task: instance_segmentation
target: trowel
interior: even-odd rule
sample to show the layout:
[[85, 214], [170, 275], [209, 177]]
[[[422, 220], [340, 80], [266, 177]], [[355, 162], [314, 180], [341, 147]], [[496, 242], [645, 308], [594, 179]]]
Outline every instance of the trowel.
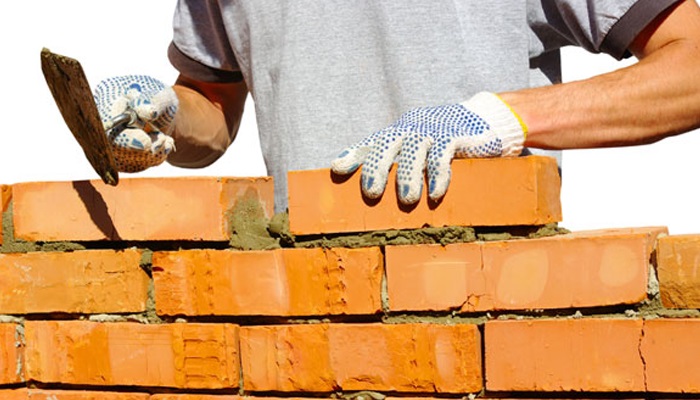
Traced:
[[119, 180], [117, 166], [105, 132], [121, 124], [127, 124], [136, 117], [132, 115], [126, 115], [111, 121], [111, 126], [103, 127], [90, 87], [81, 65], [77, 60], [54, 53], [45, 48], [41, 52], [41, 64], [43, 73], [49, 88], [66, 124], [83, 150], [86, 157], [103, 182], [109, 185], [116, 186]]

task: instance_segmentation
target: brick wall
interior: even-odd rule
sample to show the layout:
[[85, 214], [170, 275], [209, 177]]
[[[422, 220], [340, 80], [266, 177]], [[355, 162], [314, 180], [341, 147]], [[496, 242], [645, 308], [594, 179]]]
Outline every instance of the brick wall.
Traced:
[[439, 205], [423, 200], [415, 207], [400, 206], [391, 188], [378, 202], [360, 197], [358, 177], [337, 178], [326, 170], [290, 172], [290, 214], [273, 216], [272, 181], [267, 178], [124, 179], [116, 189], [98, 181], [29, 183], [2, 186], [3, 225], [0, 252], [0, 399], [65, 400], [175, 400], [341, 398], [365, 400], [455, 398], [686, 398], [700, 395], [700, 273], [700, 235], [669, 236], [665, 227], [636, 227], [567, 233], [552, 225], [562, 220], [556, 164], [546, 157], [455, 161], [451, 188]]

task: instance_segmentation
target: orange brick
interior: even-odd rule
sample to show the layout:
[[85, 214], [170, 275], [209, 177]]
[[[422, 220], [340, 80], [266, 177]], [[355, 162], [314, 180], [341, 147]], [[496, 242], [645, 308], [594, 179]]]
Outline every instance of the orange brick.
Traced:
[[193, 240], [224, 241], [230, 238], [227, 212], [241, 196], [251, 196], [260, 200], [268, 216], [273, 215], [273, 187], [271, 178], [136, 178], [121, 180], [116, 188], [97, 181], [22, 183], [13, 186], [15, 237], [29, 241], [60, 241], [133, 240], [137, 241], [160, 240]]
[[664, 306], [670, 308], [700, 308], [700, 235], [677, 235], [661, 238], [658, 243], [657, 256], [657, 268], [661, 299]]
[[131, 249], [122, 251], [102, 250], [67, 252], [43, 252], [0, 254], [0, 314], [23, 314], [61, 312], [70, 313], [132, 313], [145, 311], [148, 294], [149, 277], [140, 267], [141, 251]]
[[383, 258], [379, 247], [358, 249], [321, 249], [285, 249], [265, 251], [198, 250], [154, 253], [153, 258], [156, 307], [159, 315], [256, 315], [289, 316], [356, 314], [373, 314], [381, 311], [381, 284], [383, 273]]
[[640, 355], [639, 346], [642, 335], [642, 319], [534, 319], [522, 320], [489, 321], [485, 325], [485, 365], [486, 389], [492, 391], [587, 391], [598, 392], [645, 391], [644, 363]]
[[[255, 397], [254, 399], [249, 397], [244, 397], [236, 395], [216, 395], [194, 394], [158, 394], [150, 397], [150, 400], [247, 400], [283, 400], [283, 399], [279, 398], [275, 398]], [[286, 400], [297, 400], [294, 398], [283, 398]]]
[[539, 225], [561, 220], [560, 181], [555, 160], [551, 158], [538, 156], [489, 159], [461, 159], [452, 161], [452, 180], [446, 195], [438, 205], [430, 203], [425, 195], [414, 207], [404, 207], [398, 202], [395, 189], [395, 167], [390, 174], [388, 188], [380, 200], [366, 200], [361, 196], [359, 171], [348, 178], [333, 177], [328, 169], [305, 171], [293, 171], [288, 174], [290, 231], [297, 235], [394, 229], [411, 229], [426, 226], [482, 226]]
[[[28, 390], [25, 388], [19, 388], [17, 389], [0, 389], [0, 399], [7, 400], [28, 400]], [[61, 399], [56, 399], [59, 400]]]
[[655, 228], [638, 228], [622, 232], [618, 230], [571, 234], [535, 239], [454, 244], [445, 246], [431, 245], [389, 246], [385, 248], [389, 304], [390, 311], [458, 310], [464, 312], [499, 310], [552, 309], [575, 307], [589, 307], [636, 303], [646, 298], [651, 246], [649, 242], [654, 239]]
[[644, 334], [641, 344], [641, 351], [646, 362], [647, 384], [647, 390], [653, 392], [692, 393], [700, 393], [700, 369], [697, 364], [700, 359], [700, 344], [698, 340], [700, 333], [700, 319], [652, 319], [644, 322]]
[[[8, 185], [0, 185], [0, 218], [2, 217], [4, 213], [8, 210], [9, 206], [12, 196], [12, 187]], [[0, 242], [2, 246], [4, 238], [3, 237], [4, 219], [0, 219]]]
[[102, 391], [78, 391], [56, 390], [50, 390], [30, 389], [28, 392], [28, 397], [23, 397], [23, 399], [30, 400], [150, 400], [150, 395], [146, 393], [125, 393]]
[[203, 389], [236, 388], [239, 381], [238, 326], [229, 324], [178, 324], [146, 325], [135, 323], [99, 323], [83, 321], [26, 321], [25, 326], [26, 353], [25, 360], [27, 379], [47, 383], [86, 385], [143, 386], [147, 387], [158, 386], [178, 388]]
[[17, 325], [13, 323], [0, 323], [0, 384], [10, 384], [22, 382], [23, 378], [21, 369], [22, 355], [20, 340], [17, 331]]
[[475, 325], [395, 324], [312, 324], [306, 325], [241, 327], [241, 355], [244, 389], [250, 391], [317, 392], [374, 390], [385, 391], [442, 393], [467, 393], [480, 391], [482, 386], [480, 333]]

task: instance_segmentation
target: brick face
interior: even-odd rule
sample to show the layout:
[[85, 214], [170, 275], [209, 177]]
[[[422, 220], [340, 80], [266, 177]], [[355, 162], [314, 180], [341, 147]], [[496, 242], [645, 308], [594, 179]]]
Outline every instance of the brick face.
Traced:
[[652, 319], [644, 322], [644, 335], [642, 339], [640, 348], [646, 364], [647, 380], [647, 390], [653, 392], [688, 393], [700, 393], [700, 370], [697, 366], [700, 355], [700, 343], [698, 339], [700, 335], [700, 319]]
[[149, 279], [146, 273], [140, 268], [141, 252], [133, 249], [123, 251], [99, 250], [68, 252], [41, 252], [6, 254], [0, 254], [0, 314], [24, 314], [57, 312], [74, 313], [135, 313], [145, 311]]
[[391, 246], [385, 249], [390, 311], [456, 310], [468, 312], [475, 311], [542, 309], [603, 306], [636, 303], [646, 298], [650, 243], [657, 228], [640, 228], [629, 232], [601, 231], [536, 239], [464, 244]]
[[82, 385], [153, 386], [200, 389], [236, 388], [239, 380], [238, 341], [238, 326], [229, 324], [180, 324], [146, 325], [134, 323], [100, 323], [81, 321], [27, 321], [25, 325], [27, 378], [38, 382]]
[[[26, 388], [20, 388], [18, 389], [0, 389], [0, 399], [7, 400], [28, 400], [28, 392]], [[60, 398], [55, 400], [61, 400]]]
[[288, 249], [268, 251], [229, 251], [201, 250], [153, 253], [153, 264], [157, 312], [162, 315], [245, 315], [300, 316], [352, 314], [373, 314], [381, 311], [381, 283], [383, 272], [383, 258], [379, 247], [358, 249]]
[[55, 390], [50, 390], [30, 389], [27, 393], [27, 397], [22, 398], [26, 400], [149, 400], [150, 398], [149, 394], [145, 393], [125, 393], [101, 391], [77, 391]]
[[464, 393], [477, 392], [482, 389], [480, 335], [476, 325], [394, 324], [312, 324], [310, 325], [241, 327], [241, 355], [244, 387], [246, 391], [318, 392], [371, 390], [434, 393]]
[[[4, 213], [8, 210], [9, 206], [12, 196], [12, 187], [8, 185], [0, 185], [0, 217], [2, 217]], [[1, 224], [0, 226], [0, 245], [2, 245], [4, 240], [4, 234]]]
[[561, 206], [559, 201], [560, 181], [555, 160], [547, 157], [530, 156], [526, 157], [475, 160], [471, 159], [459, 159], [452, 162], [452, 181], [446, 195], [438, 205], [430, 204], [424, 196], [415, 207], [402, 207], [397, 200], [395, 189], [395, 167], [390, 174], [386, 192], [378, 202], [362, 199], [359, 182], [360, 174], [356, 173], [348, 178], [334, 178], [328, 169], [309, 171], [293, 171], [289, 173], [289, 207], [290, 229], [294, 234], [302, 235], [335, 232], [352, 232], [389, 229], [406, 229], [419, 228], [425, 225], [436, 226], [455, 225], [474, 226], [538, 225], [561, 220]]
[[258, 199], [270, 217], [273, 212], [272, 178], [135, 178], [121, 180], [116, 188], [97, 181], [21, 183], [13, 186], [15, 238], [30, 241], [77, 241], [122, 240], [144, 241], [157, 240], [192, 240], [225, 241], [230, 238], [227, 212], [242, 195]]
[[661, 299], [664, 306], [670, 308], [700, 308], [700, 273], [698, 269], [700, 265], [700, 235], [680, 235], [661, 238], [658, 243], [657, 256], [657, 267]]
[[20, 339], [17, 334], [17, 324], [11, 323], [0, 323], [0, 385], [18, 383], [23, 381], [21, 368], [22, 362], [22, 349], [19, 347]]
[[645, 391], [644, 363], [639, 350], [643, 323], [641, 319], [602, 319], [546, 319], [491, 321], [485, 324], [485, 367], [486, 389], [492, 391], [579, 391], [594, 392]]

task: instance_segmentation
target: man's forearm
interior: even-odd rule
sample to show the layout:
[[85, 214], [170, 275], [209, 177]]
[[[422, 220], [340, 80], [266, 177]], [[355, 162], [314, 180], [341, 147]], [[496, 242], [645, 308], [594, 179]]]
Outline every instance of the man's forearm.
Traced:
[[175, 139], [176, 151], [169, 156], [168, 161], [172, 164], [183, 167], [197, 168], [207, 166], [223, 155], [237, 133], [241, 120], [247, 92], [245, 83], [215, 84], [200, 82], [181, 77], [173, 87], [179, 99], [179, 107], [175, 119], [175, 128], [172, 135]]
[[[700, 44], [693, 37], [669, 40], [660, 44], [654, 43], [652, 38], [648, 41], [653, 48], [647, 55], [642, 48], [639, 62], [629, 67], [585, 80], [546, 87], [506, 93], [500, 96], [520, 115], [529, 129], [525, 145], [531, 147], [554, 149], [583, 148], [645, 144], [700, 127]], [[683, 4], [664, 22], [678, 23], [671, 18], [686, 19], [682, 25], [676, 25], [693, 32], [700, 32], [700, 27], [688, 25], [697, 23], [696, 4]], [[689, 14], [680, 7], [691, 7]], [[679, 11], [686, 13], [680, 16], [674, 15]]]

